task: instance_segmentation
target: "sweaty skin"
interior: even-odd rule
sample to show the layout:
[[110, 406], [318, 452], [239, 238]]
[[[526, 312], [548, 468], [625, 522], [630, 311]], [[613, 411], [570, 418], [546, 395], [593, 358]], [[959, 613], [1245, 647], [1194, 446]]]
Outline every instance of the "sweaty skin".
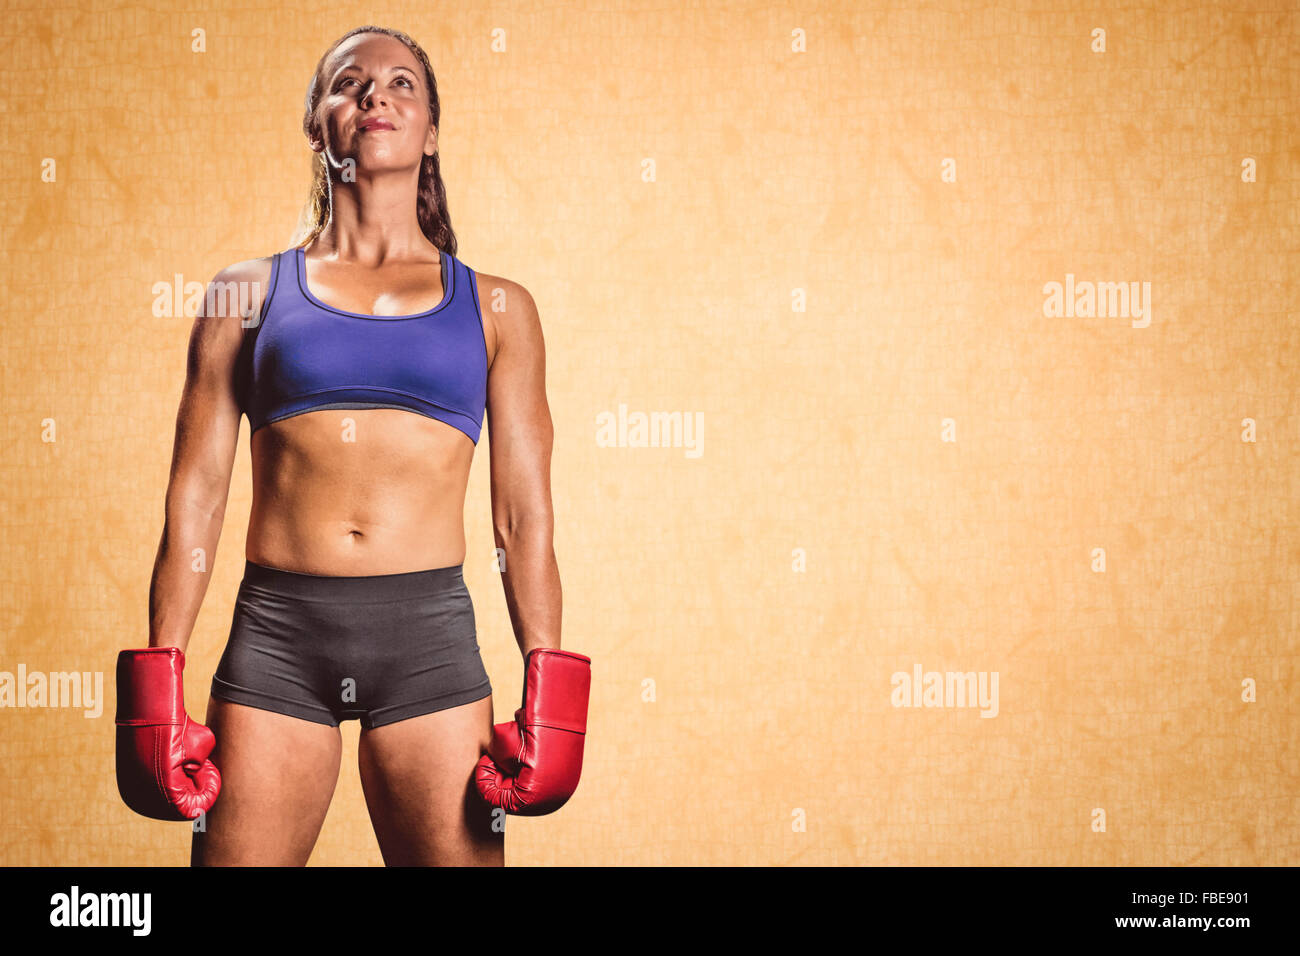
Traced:
[[[254, 563], [283, 570], [330, 576], [366, 576], [446, 567], [466, 562], [463, 506], [475, 445], [468, 436], [443, 422], [398, 409], [317, 409], [261, 427], [251, 438], [253, 492], [245, 554]], [[444, 298], [437, 252], [416, 222], [416, 185], [422, 157], [436, 154], [437, 138], [421, 65], [403, 42], [368, 31], [341, 42], [325, 64], [319, 116], [329, 143], [311, 133], [308, 144], [332, 169], [329, 221], [305, 252], [307, 284], [316, 298], [338, 309], [368, 315], [413, 315], [433, 308]], [[501, 582], [521, 656], [537, 647], [560, 647], [561, 587], [554, 553], [550, 474], [553, 429], [545, 392], [545, 351], [540, 320], [528, 290], [504, 278], [476, 273], [489, 366], [484, 436], [490, 453], [491, 515], [495, 544], [506, 556]], [[223, 269], [208, 287], [255, 289], [237, 308], [203, 305], [191, 331], [160, 544], [150, 590], [149, 645], [186, 649], [210, 579], [223, 523], [242, 417], [236, 386], [238, 356], [245, 333], [242, 310], [257, 316], [270, 281], [271, 258], [244, 261]], [[211, 698], [205, 722], [217, 739], [211, 758], [222, 773], [222, 791], [193, 838], [191, 860], [195, 865], [306, 865], [320, 831], [339, 775], [342, 749], [340, 728]], [[385, 863], [390, 865], [503, 864], [504, 834], [471, 784], [475, 765], [492, 737], [493, 700], [487, 698], [360, 732], [357, 757], [366, 803]], [[337, 172], [343, 159], [355, 161], [355, 178], [343, 179]]]
[[[250, 561], [267, 566], [321, 575], [375, 575], [458, 565], [465, 561], [464, 506], [468, 478], [476, 446], [466, 434], [444, 423], [405, 411], [390, 409], [336, 409], [311, 412], [274, 422], [259, 429], [252, 437], [253, 496], [246, 553]], [[444, 295], [436, 258], [421, 268], [410, 266], [386, 274], [383, 270], [360, 271], [314, 259], [307, 249], [307, 285], [318, 298], [339, 309], [367, 314], [413, 315], [437, 304]], [[496, 347], [490, 310], [483, 318], [490, 366]], [[483, 276], [480, 289], [492, 279]]]
[[[397, 409], [321, 409], [265, 425], [251, 437], [253, 492], [245, 557], [266, 566], [319, 575], [373, 575], [451, 566], [465, 562], [464, 501], [475, 445], [464, 433], [442, 422]], [[545, 399], [543, 342], [535, 305], [523, 286], [478, 272], [479, 301], [504, 301], [502, 312], [483, 311], [489, 365], [487, 417], [495, 542], [509, 556], [504, 593], [522, 650], [559, 643], [559, 583], [551, 541], [549, 470], [552, 426]], [[223, 790], [191, 848], [194, 865], [306, 865], [323, 824], [341, 768], [340, 730], [213, 698], [204, 721], [218, 737], [213, 759], [223, 771]], [[469, 775], [491, 737], [492, 698], [362, 732], [358, 757], [366, 803], [386, 865], [502, 865], [504, 840], [486, 804], [468, 787]], [[155, 576], [152, 644], [186, 645], [209, 576], [192, 574], [185, 543], [199, 542], [212, 553], [219, 538], [241, 418], [232, 381], [243, 330], [233, 309], [223, 316], [199, 317], [190, 343], [190, 373], [182, 399], [165, 531]], [[442, 300], [441, 278], [434, 259], [416, 268], [424, 284], [403, 295], [404, 270], [318, 269], [309, 249], [307, 279], [316, 297], [343, 310], [376, 315], [418, 313]], [[232, 265], [214, 280], [268, 290], [270, 257]], [[261, 292], [246, 300], [252, 316], [260, 314]]]

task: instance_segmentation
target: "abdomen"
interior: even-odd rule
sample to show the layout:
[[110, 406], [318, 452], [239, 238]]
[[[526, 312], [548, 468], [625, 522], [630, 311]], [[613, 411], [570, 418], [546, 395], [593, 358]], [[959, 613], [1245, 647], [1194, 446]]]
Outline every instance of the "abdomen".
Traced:
[[463, 514], [466, 487], [475, 445], [461, 430], [413, 412], [391, 409], [333, 409], [305, 413], [259, 428], [252, 436], [253, 498], [246, 548], [247, 559], [265, 566], [311, 574], [356, 576], [407, 572], [462, 564], [465, 557]]

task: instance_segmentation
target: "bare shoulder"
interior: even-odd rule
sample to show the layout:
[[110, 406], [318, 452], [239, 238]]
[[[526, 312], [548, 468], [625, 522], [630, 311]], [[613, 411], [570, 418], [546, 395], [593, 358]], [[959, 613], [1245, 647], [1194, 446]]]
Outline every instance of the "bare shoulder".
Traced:
[[530, 292], [521, 283], [499, 276], [476, 272], [478, 294], [490, 356], [494, 358], [503, 346], [529, 343], [541, 340], [541, 324], [536, 304]]
[[266, 256], [236, 262], [227, 266], [218, 272], [216, 278], [224, 277], [237, 280], [242, 279], [248, 280], [260, 277], [269, 278], [274, 256]]
[[208, 284], [197, 311], [191, 337], [192, 348], [196, 358], [203, 356], [228, 361], [243, 341], [245, 329], [254, 327], [270, 287], [273, 257], [269, 256], [233, 263], [219, 270]]
[[238, 294], [240, 303], [259, 309], [270, 287], [273, 257], [267, 256], [233, 263], [220, 270], [213, 278], [210, 284], [210, 289], [218, 294], [229, 293]]

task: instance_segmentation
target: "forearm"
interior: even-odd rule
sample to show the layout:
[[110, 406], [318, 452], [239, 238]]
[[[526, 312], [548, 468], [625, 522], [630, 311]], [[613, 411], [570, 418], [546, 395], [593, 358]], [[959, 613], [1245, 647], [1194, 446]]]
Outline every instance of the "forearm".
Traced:
[[169, 495], [164, 526], [152, 577], [149, 600], [149, 647], [176, 647], [185, 652], [207, 588], [224, 520], [224, 508], [202, 496], [188, 498]]
[[558, 568], [553, 548], [553, 526], [549, 516], [538, 516], [531, 518], [523, 518], [508, 528], [498, 527], [495, 531], [496, 545], [503, 551], [502, 568], [503, 587], [514, 633], [522, 655], [526, 656], [534, 648], [557, 648], [561, 647], [561, 621], [562, 599]]

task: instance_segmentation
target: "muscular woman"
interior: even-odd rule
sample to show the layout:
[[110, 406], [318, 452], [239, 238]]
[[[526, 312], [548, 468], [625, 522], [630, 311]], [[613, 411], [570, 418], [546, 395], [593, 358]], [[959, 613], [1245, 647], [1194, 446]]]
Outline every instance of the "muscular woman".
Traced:
[[[321, 58], [308, 89], [303, 125], [317, 167], [301, 238], [282, 253], [229, 266], [215, 277], [192, 331], [161, 539], [151, 587], [149, 648], [119, 655], [118, 780], [127, 804], [150, 816], [183, 820], [207, 814], [191, 845], [194, 865], [305, 865], [318, 836], [340, 771], [342, 720], [360, 720], [359, 768], [366, 802], [386, 865], [502, 865], [502, 812], [547, 813], [569, 798], [580, 772], [589, 680], [589, 659], [560, 649], [561, 603], [549, 482], [552, 426], [545, 393], [543, 336], [535, 303], [525, 288], [504, 278], [476, 273], [458, 259], [438, 162], [439, 99], [428, 56], [404, 33], [366, 26], [340, 38]], [[525, 693], [515, 721], [493, 727], [491, 688], [479, 654], [472, 602], [461, 573], [466, 554], [463, 512], [470, 465], [485, 421], [489, 423], [492, 517], [505, 597], [525, 667]], [[228, 642], [212, 682], [205, 727], [185, 716], [180, 689], [184, 655], [207, 585], [224, 519], [240, 421], [249, 417], [253, 491], [244, 568]]]

